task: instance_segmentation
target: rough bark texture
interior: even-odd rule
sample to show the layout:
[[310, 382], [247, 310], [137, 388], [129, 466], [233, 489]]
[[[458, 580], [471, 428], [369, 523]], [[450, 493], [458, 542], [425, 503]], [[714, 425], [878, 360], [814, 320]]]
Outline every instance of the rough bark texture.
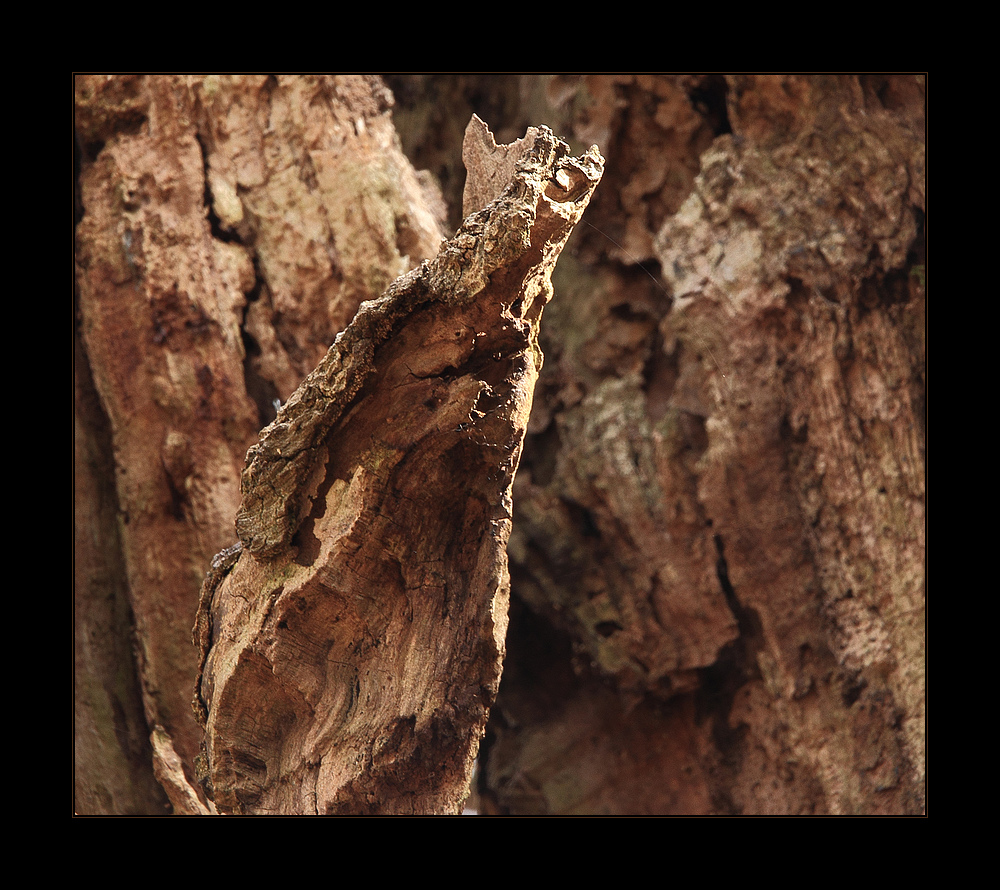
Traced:
[[[190, 693], [199, 665], [189, 634], [204, 573], [214, 554], [236, 540], [232, 521], [240, 502], [239, 480], [246, 450], [275, 412], [273, 402], [287, 397], [324, 354], [362, 300], [376, 297], [400, 274], [434, 253], [440, 240], [440, 198], [415, 173], [397, 146], [388, 107], [391, 97], [376, 77], [289, 77], [78, 76], [76, 83], [76, 127], [78, 164], [77, 301], [81, 338], [103, 416], [112, 454], [104, 463], [77, 461], [77, 560], [91, 560], [90, 550], [121, 540], [122, 586], [132, 610], [146, 722], [166, 733], [190, 783], [202, 733], [190, 710]], [[109, 764], [97, 754], [78, 765], [78, 803], [84, 812], [106, 812], [90, 789], [109, 784]], [[105, 712], [78, 696], [78, 705], [106, 736], [114, 732]], [[111, 510], [82, 504], [81, 492], [114, 490], [116, 502]], [[142, 757], [156, 756], [161, 775], [174, 771], [155, 753], [169, 750], [152, 739]], [[77, 626], [97, 621], [89, 605], [81, 605], [78, 580]], [[78, 669], [78, 693], [95, 678], [90, 667]], [[172, 802], [179, 811], [189, 811], [186, 792]]]
[[[664, 288], [607, 267], [564, 280], [544, 332], [547, 362], [515, 491], [515, 520], [510, 549], [513, 594], [543, 618], [511, 622], [511, 656], [484, 766], [485, 810], [514, 813], [914, 813], [923, 810], [924, 393], [922, 249], [923, 161], [922, 87], [916, 79], [768, 78], [755, 79], [581, 78], [557, 94], [572, 97], [566, 131], [593, 135], [595, 121], [603, 121], [609, 172], [576, 256], [592, 266], [598, 250], [633, 263], [653, 250], [663, 269]], [[722, 96], [729, 126], [708, 146], [693, 118], [717, 119]], [[685, 148], [705, 148], [687, 189], [671, 186], [693, 170], [673, 153]], [[575, 679], [551, 656], [562, 634], [574, 653]], [[541, 649], [523, 638], [541, 634], [550, 642]]]
[[[81, 195], [78, 284], [83, 346], [101, 410], [79, 410], [89, 459], [77, 459], [78, 521], [96, 526], [77, 533], [78, 798], [97, 811], [158, 804], [142, 791], [121, 791], [123, 774], [148, 783], [150, 753], [178, 811], [198, 809], [185, 790], [198, 729], [185, 710], [198, 661], [186, 642], [200, 578], [212, 553], [235, 540], [232, 523], [245, 447], [325, 353], [360, 305], [426, 256], [463, 220], [463, 133], [475, 112], [508, 144], [538, 122], [567, 137], [574, 154], [595, 142], [608, 160], [600, 188], [557, 265], [539, 342], [545, 353], [514, 488], [510, 542], [511, 617], [503, 679], [480, 752], [479, 810], [491, 813], [920, 813], [924, 806], [924, 80], [918, 76], [673, 76], [395, 75], [386, 77], [80, 78], [77, 117]], [[121, 594], [133, 608], [150, 748], [137, 751], [135, 699], [109, 670], [124, 647], [107, 630], [128, 620]], [[197, 368], [231, 376], [226, 404], [237, 433], [226, 436], [211, 397], [204, 425], [187, 420], [205, 395]], [[194, 524], [198, 496], [216, 486], [220, 528]], [[183, 442], [171, 430], [198, 442], [187, 488]], [[237, 360], [221, 365], [226, 326]], [[106, 649], [80, 652], [98, 628]], [[176, 270], [177, 299], [161, 270]]]
[[231, 519], [239, 502], [238, 475], [242, 455], [254, 438], [257, 415], [245, 392], [238, 312], [253, 281], [253, 268], [238, 248], [213, 239], [203, 210], [204, 174], [201, 148], [177, 103], [186, 97], [169, 80], [154, 79], [114, 82], [134, 118], [111, 138], [80, 177], [84, 214], [77, 228], [78, 287], [83, 339], [98, 393], [110, 423], [124, 558], [135, 621], [147, 722], [169, 728], [179, 753], [190, 762], [198, 751], [199, 732], [182, 689], [198, 665], [179, 618], [191, 612], [205, 567], [213, 553], [232, 540]]
[[133, 654], [133, 633], [127, 593], [128, 588], [116, 522], [117, 504], [108, 430], [79, 344], [74, 345], [74, 529], [75, 695], [74, 808], [76, 813], [134, 815], [167, 812], [167, 801], [154, 776], [147, 743], [148, 732]]
[[698, 492], [740, 613], [752, 617], [759, 630], [745, 640], [760, 675], [728, 718], [743, 722], [755, 737], [782, 732], [783, 749], [771, 753], [801, 765], [822, 788], [821, 802], [831, 811], [911, 812], [920, 807], [923, 778], [924, 408], [922, 292], [909, 270], [923, 199], [923, 137], [905, 117], [877, 106], [853, 78], [733, 82], [731, 119], [747, 139], [720, 139], [704, 156], [694, 192], [658, 235], [656, 246], [675, 303], [662, 327], [666, 349], [683, 359], [686, 348], [703, 354], [699, 381], [705, 394], [707, 446], [696, 471]]
[[555, 261], [600, 178], [602, 159], [595, 150], [575, 160], [548, 129], [532, 130], [519, 145], [496, 147], [486, 127], [475, 118], [466, 141], [477, 153], [470, 165], [470, 211], [485, 201], [432, 261], [400, 279], [378, 301], [366, 303], [248, 454], [237, 526], [243, 548], [222, 555], [204, 590], [197, 633], [205, 659], [198, 704], [205, 722], [205, 781], [220, 811], [246, 813], [444, 813], [460, 811], [502, 668], [509, 592], [506, 553], [511, 513], [510, 496], [541, 358], [536, 339]]
[[433, 132], [448, 132], [447, 108], [490, 103], [498, 132], [516, 131], [523, 113], [603, 149], [608, 171], [578, 237], [573, 239], [555, 276], [557, 293], [541, 336], [547, 354], [515, 490], [515, 517], [509, 550], [513, 601], [508, 663], [482, 761], [482, 810], [507, 813], [912, 813], [923, 811], [924, 658], [924, 450], [923, 83], [921, 77], [744, 77], [608, 76], [469, 78], [389, 78], [400, 101], [429, 92], [435, 100], [397, 113], [407, 151], [449, 183], [454, 161], [437, 152]]

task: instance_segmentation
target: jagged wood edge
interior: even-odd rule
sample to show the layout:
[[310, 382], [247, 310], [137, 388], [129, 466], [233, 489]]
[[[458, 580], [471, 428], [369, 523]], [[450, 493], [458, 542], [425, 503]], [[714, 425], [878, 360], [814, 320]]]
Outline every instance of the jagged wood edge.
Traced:
[[458, 305], [466, 304], [485, 288], [493, 272], [516, 261], [530, 245], [538, 203], [550, 182], [565, 190], [557, 175], [566, 166], [583, 173], [585, 182], [596, 187], [604, 162], [595, 146], [579, 158], [569, 158], [570, 147], [545, 126], [538, 128], [533, 147], [518, 164], [510, 184], [494, 202], [466, 218], [456, 235], [444, 244], [436, 257], [396, 280], [378, 300], [363, 303], [348, 328], [340, 334], [316, 369], [308, 375], [248, 453], [241, 483], [243, 498], [236, 522], [237, 533], [244, 548], [258, 559], [275, 557], [287, 548], [300, 523], [305, 484], [327, 435], [373, 372], [372, 357], [399, 321], [419, 306], [433, 302]]
[[[282, 558], [303, 519], [303, 505], [316, 462], [328, 454], [330, 430], [352, 410], [363, 388], [376, 372], [376, 358], [386, 341], [416, 313], [434, 305], [465, 308], [490, 284], [490, 275], [516, 270], [529, 258], [532, 267], [540, 261], [549, 270], [583, 213], [603, 172], [603, 159], [595, 146], [579, 158], [568, 157], [569, 147], [542, 127], [531, 152], [521, 160], [507, 189], [487, 207], [469, 217], [454, 238], [444, 244], [437, 257], [395, 282], [379, 300], [364, 304], [347, 330], [340, 335], [316, 370], [309, 375], [249, 453], [242, 481], [244, 497], [238, 521], [241, 543], [218, 556], [203, 588], [195, 639], [202, 653], [201, 674], [203, 678], [213, 638], [214, 594], [245, 548], [257, 561]], [[527, 305], [538, 305], [527, 314], [533, 351], [537, 350], [538, 314], [552, 292], [546, 273], [544, 289]], [[207, 728], [208, 711], [201, 695], [201, 676], [194, 701], [199, 720]], [[539, 233], [540, 219], [552, 213], [563, 221], [550, 232], [547, 222]], [[209, 783], [207, 751], [203, 751], [199, 779]], [[540, 252], [536, 261], [528, 256], [532, 250]], [[540, 366], [540, 353], [535, 356], [535, 370]]]

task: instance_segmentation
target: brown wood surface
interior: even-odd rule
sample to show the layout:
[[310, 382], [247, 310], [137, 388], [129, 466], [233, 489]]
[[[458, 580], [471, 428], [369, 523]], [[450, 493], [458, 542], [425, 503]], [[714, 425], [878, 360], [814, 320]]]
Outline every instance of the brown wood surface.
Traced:
[[603, 161], [596, 149], [577, 159], [544, 127], [528, 134], [530, 146], [498, 198], [472, 216], [432, 260], [397, 281], [378, 301], [366, 303], [248, 454], [238, 526], [243, 551], [227, 555], [205, 587], [197, 633], [205, 656], [197, 706], [205, 722], [205, 780], [215, 804], [224, 813], [455, 813], [464, 804], [479, 743], [502, 671], [509, 591], [506, 554], [511, 515], [511, 492], [541, 359], [536, 336], [556, 259], [600, 179]]

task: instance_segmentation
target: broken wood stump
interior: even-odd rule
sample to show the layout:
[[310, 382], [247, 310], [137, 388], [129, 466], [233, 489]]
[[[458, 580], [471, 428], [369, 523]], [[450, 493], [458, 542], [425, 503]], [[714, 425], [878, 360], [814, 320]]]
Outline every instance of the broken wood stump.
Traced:
[[595, 146], [578, 158], [544, 126], [509, 146], [497, 146], [485, 125], [475, 117], [468, 128], [464, 154], [469, 171], [464, 223], [433, 259], [398, 279], [381, 298], [366, 303], [248, 452], [236, 528], [241, 543], [218, 555], [204, 585], [194, 638], [203, 655], [194, 708], [206, 731], [200, 777], [219, 812], [254, 814], [428, 814], [460, 812], [502, 667], [509, 586], [506, 552], [511, 520], [511, 493], [542, 355], [537, 341], [542, 310], [552, 293], [551, 271], [603, 173], [603, 159]]

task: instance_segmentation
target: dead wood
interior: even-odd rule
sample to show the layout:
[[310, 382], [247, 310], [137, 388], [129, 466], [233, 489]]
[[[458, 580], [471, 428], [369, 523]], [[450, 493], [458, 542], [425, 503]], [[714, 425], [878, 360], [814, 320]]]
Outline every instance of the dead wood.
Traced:
[[[200, 666], [189, 636], [206, 566], [216, 552], [233, 541], [233, 518], [240, 503], [240, 476], [247, 450], [274, 415], [274, 401], [287, 399], [365, 300], [376, 299], [393, 280], [435, 253], [444, 235], [435, 217], [439, 200], [429, 179], [415, 172], [400, 150], [390, 112], [392, 97], [378, 78], [360, 75], [77, 75], [74, 157], [77, 163], [76, 290], [78, 372], [75, 541], [77, 658], [77, 809], [83, 813], [162, 812], [163, 803], [152, 775], [173, 775], [160, 735], [168, 740], [190, 782], [203, 732], [191, 713], [190, 696]], [[189, 811], [188, 797], [173, 780], [164, 783], [176, 811]], [[122, 678], [135, 673], [141, 696], [138, 709]]]
[[[542, 358], [537, 339], [541, 313], [552, 292], [549, 275], [601, 176], [604, 161], [595, 147], [578, 158], [544, 126], [525, 136], [522, 156], [500, 197], [471, 215], [435, 258], [398, 279], [379, 300], [367, 302], [248, 452], [237, 525], [241, 545], [219, 556], [204, 588], [195, 638], [204, 655], [195, 708], [205, 728], [204, 781], [220, 811], [234, 813], [447, 813], [461, 810], [478, 744], [497, 690], [503, 660], [509, 586], [506, 553], [511, 517], [511, 490]], [[486, 154], [469, 176], [486, 182], [498, 166]], [[482, 141], [482, 129], [474, 121], [469, 136]]]

